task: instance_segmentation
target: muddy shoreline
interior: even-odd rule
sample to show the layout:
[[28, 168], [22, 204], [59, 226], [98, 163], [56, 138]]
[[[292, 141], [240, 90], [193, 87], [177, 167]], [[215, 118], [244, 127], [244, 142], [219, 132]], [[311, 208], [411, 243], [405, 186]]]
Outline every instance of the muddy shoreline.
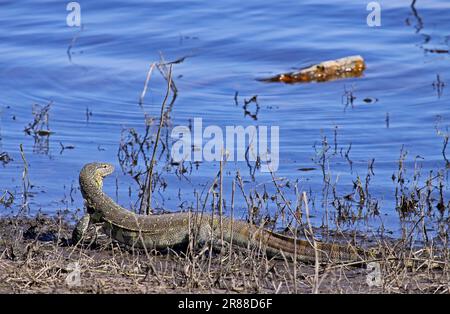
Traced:
[[[71, 225], [63, 219], [39, 215], [35, 217], [8, 217], [0, 219], [0, 293], [312, 293], [316, 285], [314, 265], [299, 263], [295, 264], [284, 260], [271, 260], [257, 252], [234, 248], [232, 252], [210, 252], [204, 248], [198, 248], [191, 251], [150, 252], [132, 251], [124, 249], [105, 236], [100, 235], [89, 244], [79, 247], [70, 246]], [[321, 265], [318, 275], [319, 280], [317, 289], [318, 293], [449, 293], [450, 276], [447, 265], [440, 269], [432, 269], [419, 265], [411, 269], [402, 264], [400, 260], [382, 266], [382, 285], [368, 285], [367, 279], [374, 271], [365, 267], [336, 267], [329, 269]]]

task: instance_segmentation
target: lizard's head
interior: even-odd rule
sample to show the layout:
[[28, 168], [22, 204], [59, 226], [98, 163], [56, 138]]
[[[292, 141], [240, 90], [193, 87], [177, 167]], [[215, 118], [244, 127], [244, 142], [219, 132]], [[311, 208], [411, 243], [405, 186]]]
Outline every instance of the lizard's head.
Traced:
[[98, 163], [93, 163], [93, 165], [95, 176], [99, 176], [102, 178], [103, 178], [113, 173], [114, 171], [114, 166], [111, 164], [107, 163], [97, 162]]
[[80, 184], [83, 186], [85, 183], [92, 182], [93, 179], [101, 189], [102, 186], [103, 178], [109, 175], [114, 172], [114, 167], [112, 164], [100, 162], [95, 162], [93, 163], [86, 164], [83, 168], [80, 173]]

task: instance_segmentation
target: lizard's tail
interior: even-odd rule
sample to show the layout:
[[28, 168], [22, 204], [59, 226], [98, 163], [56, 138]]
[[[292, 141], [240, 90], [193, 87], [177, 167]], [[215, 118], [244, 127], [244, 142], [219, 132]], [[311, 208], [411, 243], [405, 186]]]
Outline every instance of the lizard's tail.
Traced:
[[367, 253], [362, 249], [349, 244], [347, 245], [332, 243], [325, 243], [317, 241], [298, 239], [286, 236], [267, 230], [261, 230], [260, 238], [265, 240], [261, 242], [266, 243], [266, 251], [271, 255], [280, 254], [280, 250], [286, 255], [292, 258], [296, 256], [298, 260], [306, 262], [315, 262], [317, 258], [319, 263], [338, 262], [351, 262], [363, 260]]
[[319, 263], [338, 262], [352, 262], [364, 260], [368, 256], [364, 249], [348, 244], [348, 245], [333, 243], [326, 243], [315, 241], [316, 249], [312, 240], [297, 239], [290, 237], [240, 221], [234, 221], [231, 228], [231, 223], [227, 224], [223, 231], [224, 240], [243, 247], [253, 246], [260, 247], [270, 256], [281, 256], [281, 251], [286, 256], [290, 258], [298, 257], [296, 259], [306, 262], [315, 262], [317, 257]]

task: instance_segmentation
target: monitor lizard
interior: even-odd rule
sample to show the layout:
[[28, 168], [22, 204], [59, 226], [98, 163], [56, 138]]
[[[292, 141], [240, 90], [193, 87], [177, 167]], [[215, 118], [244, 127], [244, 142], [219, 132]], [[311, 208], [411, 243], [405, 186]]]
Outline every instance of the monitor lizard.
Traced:
[[72, 242], [77, 243], [82, 239], [90, 224], [101, 224], [105, 233], [115, 240], [127, 246], [138, 248], [155, 249], [160, 250], [188, 243], [194, 227], [197, 231], [196, 243], [204, 243], [210, 241], [215, 245], [223, 241], [247, 248], [259, 244], [269, 256], [280, 255], [281, 250], [285, 256], [296, 257], [299, 261], [310, 262], [320, 261], [320, 263], [361, 261], [369, 252], [356, 246], [299, 239], [283, 235], [241, 220], [235, 220], [222, 216], [205, 213], [181, 212], [162, 214], [143, 215], [134, 213], [119, 205], [103, 192], [103, 179], [114, 171], [114, 166], [108, 163], [95, 162], [84, 165], [80, 173], [79, 180], [81, 191], [86, 203], [87, 212], [76, 225], [73, 231]]

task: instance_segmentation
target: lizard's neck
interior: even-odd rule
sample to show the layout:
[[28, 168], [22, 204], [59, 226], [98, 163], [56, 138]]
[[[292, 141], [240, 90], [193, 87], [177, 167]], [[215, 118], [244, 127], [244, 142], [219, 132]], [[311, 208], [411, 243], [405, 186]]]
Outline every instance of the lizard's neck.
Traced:
[[98, 175], [94, 177], [94, 180], [97, 186], [98, 190], [102, 192], [103, 186], [103, 177], [99, 175]]

